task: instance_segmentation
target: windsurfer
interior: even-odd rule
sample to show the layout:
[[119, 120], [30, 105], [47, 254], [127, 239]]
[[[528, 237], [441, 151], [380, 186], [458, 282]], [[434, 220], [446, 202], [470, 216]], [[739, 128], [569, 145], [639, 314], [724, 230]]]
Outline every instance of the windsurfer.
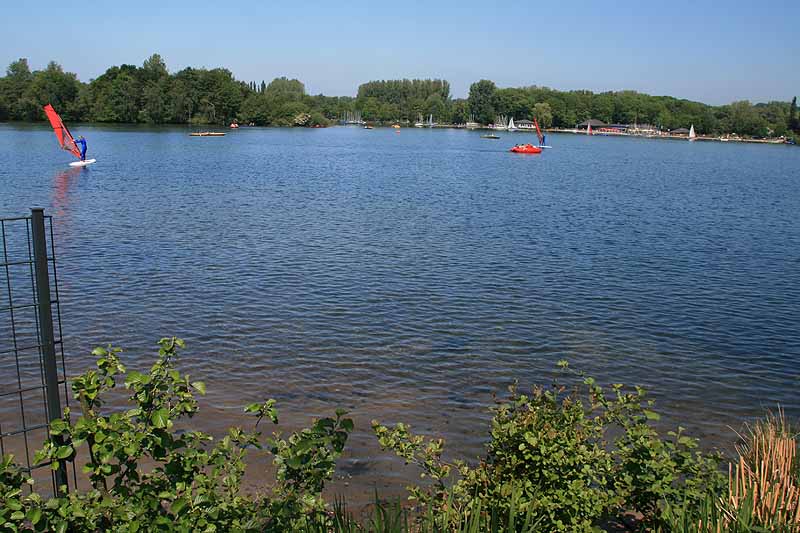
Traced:
[[86, 141], [83, 136], [80, 136], [79, 138], [75, 140], [75, 144], [79, 145], [80, 151], [80, 157], [81, 161], [85, 161], [86, 159], [87, 144]]

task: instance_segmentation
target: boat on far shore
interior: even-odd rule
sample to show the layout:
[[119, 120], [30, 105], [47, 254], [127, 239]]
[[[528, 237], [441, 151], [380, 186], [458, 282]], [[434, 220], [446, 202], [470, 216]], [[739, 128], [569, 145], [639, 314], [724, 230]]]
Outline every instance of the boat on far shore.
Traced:
[[205, 132], [191, 132], [189, 135], [193, 137], [219, 137], [224, 136], [227, 134], [223, 132], [221, 132], [203, 131]]

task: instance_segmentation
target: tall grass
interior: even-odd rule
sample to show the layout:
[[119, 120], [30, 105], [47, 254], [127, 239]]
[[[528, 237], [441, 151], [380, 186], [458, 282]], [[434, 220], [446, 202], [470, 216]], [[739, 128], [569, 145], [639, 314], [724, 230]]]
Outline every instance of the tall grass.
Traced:
[[746, 427], [740, 438], [740, 443], [736, 446], [738, 461], [729, 464], [729, 479], [727, 494], [710, 495], [700, 507], [689, 511], [684, 508], [666, 508], [663, 516], [667, 531], [675, 533], [740, 533], [761, 532], [794, 533], [800, 532], [800, 462], [797, 455], [797, 435], [788, 424], [782, 410]]
[[757, 522], [766, 527], [781, 527], [785, 525], [800, 530], [800, 471], [798, 465], [796, 436], [787, 423], [783, 412], [779, 410], [777, 414], [773, 414], [747, 428], [746, 434], [737, 448], [739, 460], [737, 465], [729, 465], [729, 491], [727, 503], [728, 512], [734, 514], [746, 499], [752, 499], [752, 512]]

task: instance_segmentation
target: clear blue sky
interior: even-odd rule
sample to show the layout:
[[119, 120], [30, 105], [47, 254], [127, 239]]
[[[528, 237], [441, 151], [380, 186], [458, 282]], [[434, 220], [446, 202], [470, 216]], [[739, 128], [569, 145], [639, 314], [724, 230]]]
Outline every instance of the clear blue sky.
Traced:
[[543, 85], [563, 90], [587, 88], [595, 91], [632, 89], [653, 94], [665, 94], [717, 104], [744, 99], [753, 101], [786, 100], [800, 93], [800, 0], [780, 1], [560, 1], [494, 2], [490, 0], [306, 1], [157, 1], [107, 2], [91, 0], [72, 2], [43, 0], [4, 6], [0, 27], [0, 64], [5, 65], [20, 57], [28, 57], [33, 69], [43, 68], [51, 58], [86, 81], [101, 74], [109, 66], [124, 63], [139, 64], [154, 51], [163, 55], [171, 72], [187, 66], [229, 67], [238, 79], [261, 81], [284, 75], [301, 79], [311, 93], [354, 95], [360, 83], [374, 79], [441, 77], [450, 80], [454, 97], [466, 96], [470, 82], [487, 77], [501, 86]]

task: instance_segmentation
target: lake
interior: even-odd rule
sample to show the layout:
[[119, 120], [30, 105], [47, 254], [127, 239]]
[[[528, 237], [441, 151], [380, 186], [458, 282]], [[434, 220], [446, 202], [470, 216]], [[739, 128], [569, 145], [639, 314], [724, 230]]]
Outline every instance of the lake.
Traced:
[[72, 133], [85, 135], [95, 166], [69, 171], [69, 155], [59, 151], [49, 127], [0, 125], [0, 217], [26, 215], [30, 206], [43, 206], [54, 220], [68, 374], [78, 374], [91, 364], [90, 348], [110, 342], [125, 348], [125, 362], [135, 369], [151, 364], [157, 338], [177, 334], [188, 341], [180, 368], [209, 387], [196, 425], [213, 433], [242, 420], [243, 405], [273, 396], [289, 428], [342, 407], [351, 411], [357, 426], [340, 471], [350, 492], [369, 501], [373, 489], [396, 491], [416, 474], [377, 449], [368, 421], [409, 422], [414, 430], [446, 437], [451, 456], [476, 457], [487, 437], [487, 406], [516, 379], [522, 387], [550, 381], [561, 358], [605, 383], [639, 384], [652, 389], [665, 428], [681, 423], [711, 446], [730, 444], [742, 422], [780, 404], [790, 416], [800, 418], [800, 150], [793, 147], [563, 135], [547, 136], [553, 148], [538, 156], [510, 154], [508, 148], [533, 136], [501, 133], [501, 140], [480, 139], [480, 131], [335, 128], [317, 130], [242, 128], [222, 138], [190, 138], [187, 129], [75, 126]]

